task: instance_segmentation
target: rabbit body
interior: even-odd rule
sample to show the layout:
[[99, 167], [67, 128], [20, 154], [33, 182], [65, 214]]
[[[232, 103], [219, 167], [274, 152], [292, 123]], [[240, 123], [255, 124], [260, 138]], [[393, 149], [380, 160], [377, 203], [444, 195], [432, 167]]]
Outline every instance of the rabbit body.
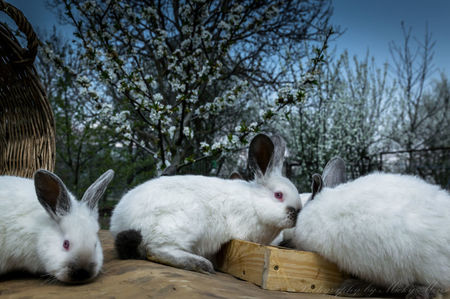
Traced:
[[[0, 176], [0, 275], [12, 271], [24, 271], [36, 274], [42, 274], [51, 276], [63, 282], [82, 282], [87, 281], [95, 277], [101, 269], [103, 262], [102, 248], [97, 235], [99, 229], [97, 210], [90, 208], [88, 201], [78, 201], [66, 190], [55, 189], [54, 192], [43, 185], [41, 190], [47, 188], [44, 193], [48, 191], [51, 195], [66, 194], [65, 203], [55, 207], [55, 213], [51, 212], [49, 205], [45, 208], [38, 198], [35, 182], [31, 179], [9, 176]], [[57, 181], [51, 181], [51, 185]]]
[[[141, 232], [144, 246], [150, 255], [157, 255], [160, 249], [166, 247], [193, 253], [197, 255], [209, 258], [219, 250], [221, 245], [232, 239], [240, 239], [267, 244], [279, 233], [282, 228], [291, 227], [296, 223], [286, 214], [286, 209], [289, 204], [297, 210], [301, 207], [298, 198], [292, 198], [282, 203], [272, 200], [273, 190], [262, 188], [257, 184], [240, 180], [228, 180], [211, 177], [188, 175], [161, 177], [147, 182], [130, 191], [123, 197], [114, 210], [111, 220], [111, 225], [110, 229], [114, 236], [123, 230], [133, 229]], [[285, 186], [289, 186], [292, 190], [283, 190], [284, 194], [295, 193], [296, 189], [287, 179], [279, 177]]]
[[223, 244], [232, 239], [240, 239], [269, 244], [283, 228], [294, 227], [301, 205], [297, 190], [293, 184], [281, 174], [285, 150], [285, 144], [281, 137], [275, 136], [271, 138], [261, 133], [252, 140], [249, 150], [249, 164], [255, 175], [255, 179], [250, 182], [242, 180], [231, 180], [212, 177], [189, 175], [165, 176], [148, 181], [128, 192], [121, 200], [115, 208], [112, 215], [110, 229], [115, 237], [117, 251], [122, 258], [148, 257], [162, 263], [189, 270], [211, 273], [215, 271], [210, 260]]
[[325, 188], [308, 203], [299, 215], [293, 241], [297, 248], [316, 252], [335, 263], [342, 269], [363, 279], [388, 288], [404, 288], [415, 285], [433, 286], [444, 290], [450, 288], [450, 198], [449, 193], [416, 177], [396, 174], [374, 173], [333, 188]]

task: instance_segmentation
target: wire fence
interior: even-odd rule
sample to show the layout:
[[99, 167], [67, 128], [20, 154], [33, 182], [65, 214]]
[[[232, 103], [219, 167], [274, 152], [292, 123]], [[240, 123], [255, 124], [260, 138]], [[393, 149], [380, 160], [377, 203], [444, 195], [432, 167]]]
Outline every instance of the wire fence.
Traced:
[[[445, 189], [450, 190], [450, 147], [441, 147], [437, 148], [418, 149], [408, 150], [386, 151], [371, 155], [365, 155], [361, 158], [356, 160], [345, 159], [347, 166], [347, 179], [352, 180], [375, 171], [415, 175], [420, 177], [431, 183], [439, 185]], [[290, 179], [304, 192], [309, 191], [311, 180], [312, 173], [320, 173], [323, 165], [317, 165], [317, 161], [308, 164], [304, 161], [301, 163], [290, 161], [286, 163], [286, 176]]]
[[437, 148], [419, 149], [382, 152], [378, 154], [379, 164], [378, 168], [380, 171], [402, 173], [413, 174], [419, 176], [428, 181], [439, 185], [448, 190], [450, 190], [450, 147], [439, 147]]

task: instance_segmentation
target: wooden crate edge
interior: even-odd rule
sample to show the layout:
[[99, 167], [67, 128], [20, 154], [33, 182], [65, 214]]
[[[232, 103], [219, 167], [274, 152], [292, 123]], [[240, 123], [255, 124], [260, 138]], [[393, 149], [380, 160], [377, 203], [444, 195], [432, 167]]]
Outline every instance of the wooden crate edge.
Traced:
[[[221, 255], [218, 259], [218, 270], [232, 275], [236, 277], [253, 283], [265, 289], [270, 290], [309, 293], [333, 294], [337, 286], [345, 279], [345, 275], [338, 270], [337, 266], [315, 253], [274, 246], [266, 246], [256, 243], [239, 240], [232, 240], [222, 248]], [[309, 266], [301, 266], [296, 269], [289, 266], [296, 262], [297, 257], [301, 257], [300, 260], [310, 259]], [[305, 271], [304, 267], [308, 268], [306, 273], [309, 274], [303, 280], [298, 271]], [[258, 260], [251, 260], [252, 267], [246, 267], [249, 263], [244, 259], [251, 256]], [[251, 253], [245, 252], [246, 249], [256, 251], [256, 253]], [[232, 259], [227, 260], [231, 253]], [[320, 267], [315, 271], [314, 266]], [[243, 268], [245, 273], [240, 273]], [[285, 271], [287, 267], [291, 270]], [[256, 269], [257, 265], [261, 269]], [[257, 271], [252, 274], [251, 271]]]

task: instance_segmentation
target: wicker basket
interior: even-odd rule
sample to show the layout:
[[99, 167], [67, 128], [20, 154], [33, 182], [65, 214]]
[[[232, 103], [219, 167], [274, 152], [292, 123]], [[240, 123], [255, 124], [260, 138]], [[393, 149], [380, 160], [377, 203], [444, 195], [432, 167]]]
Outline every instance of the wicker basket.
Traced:
[[39, 42], [31, 26], [24, 16], [18, 9], [2, 0], [0, 0], [0, 13], [5, 13], [11, 17], [17, 25], [19, 30], [23, 32], [27, 39], [27, 49], [22, 48], [11, 30], [4, 24], [0, 24], [0, 175], [6, 174], [27, 177], [31, 177], [36, 169], [42, 168], [53, 171], [55, 162], [55, 125], [52, 110], [33, 64], [37, 53]]

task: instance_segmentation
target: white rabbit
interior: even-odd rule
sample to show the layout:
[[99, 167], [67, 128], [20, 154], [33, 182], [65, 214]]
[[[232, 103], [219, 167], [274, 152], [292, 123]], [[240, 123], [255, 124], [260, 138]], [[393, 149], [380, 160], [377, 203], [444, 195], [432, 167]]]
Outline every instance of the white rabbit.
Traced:
[[97, 234], [99, 229], [97, 203], [115, 173], [111, 169], [105, 173], [87, 189], [81, 201], [77, 201], [68, 191], [62, 181], [55, 175], [45, 170], [38, 170], [34, 175], [34, 180], [11, 176], [0, 176], [0, 275], [12, 271], [22, 271], [49, 276], [66, 283], [79, 283], [88, 281], [96, 277], [103, 264], [103, 253]]
[[335, 263], [343, 270], [352, 274], [361, 279], [392, 292], [405, 292], [409, 298], [429, 298], [438, 290], [448, 290], [450, 286], [450, 198], [449, 192], [413, 176], [381, 173], [374, 173], [344, 184], [339, 185], [339, 181], [345, 181], [345, 168], [339, 160], [334, 160], [326, 166], [326, 173], [330, 175], [333, 189], [327, 186], [331, 183], [325, 181], [323, 191], [321, 177], [317, 174], [313, 176], [313, 190], [312, 199], [299, 214], [293, 241], [296, 248], [316, 252]]
[[267, 244], [284, 228], [293, 227], [296, 221], [296, 216], [301, 207], [296, 188], [289, 180], [282, 176], [281, 171], [284, 158], [285, 144], [281, 137], [275, 136], [271, 139], [265, 135], [259, 134], [252, 140], [249, 150], [249, 165], [255, 173], [255, 179], [251, 182], [193, 175], [165, 176], [148, 181], [128, 192], [117, 205], [112, 214], [110, 230], [116, 238], [115, 244], [120, 258], [143, 258], [148, 254], [154, 260], [176, 267], [206, 273], [215, 273], [211, 260], [223, 244], [233, 239], [240, 239]]

